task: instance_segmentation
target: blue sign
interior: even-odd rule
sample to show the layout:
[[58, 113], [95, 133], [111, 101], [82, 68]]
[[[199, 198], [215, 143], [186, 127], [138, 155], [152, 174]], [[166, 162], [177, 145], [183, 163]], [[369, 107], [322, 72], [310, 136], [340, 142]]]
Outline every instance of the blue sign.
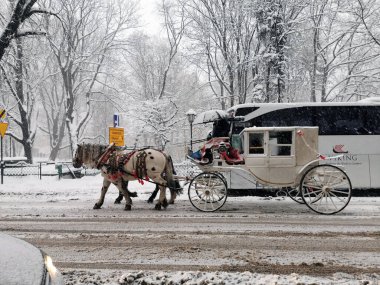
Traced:
[[119, 115], [118, 114], [114, 114], [113, 117], [113, 126], [115, 127], [119, 127]]

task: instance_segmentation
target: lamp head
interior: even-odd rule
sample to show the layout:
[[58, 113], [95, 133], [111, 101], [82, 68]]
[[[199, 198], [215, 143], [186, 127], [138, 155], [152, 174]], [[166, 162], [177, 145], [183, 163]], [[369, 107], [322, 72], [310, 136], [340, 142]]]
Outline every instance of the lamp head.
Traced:
[[187, 111], [186, 114], [187, 117], [190, 124], [192, 124], [193, 123], [196, 116], [196, 112], [192, 109], [191, 109]]

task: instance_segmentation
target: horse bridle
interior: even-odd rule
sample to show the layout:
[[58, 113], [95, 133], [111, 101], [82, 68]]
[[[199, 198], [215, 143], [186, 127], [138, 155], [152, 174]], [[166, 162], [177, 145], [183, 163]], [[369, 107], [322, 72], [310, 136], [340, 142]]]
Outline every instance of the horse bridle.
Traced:
[[83, 146], [78, 145], [78, 148], [77, 148], [75, 156], [73, 160], [73, 164], [79, 165], [82, 166], [83, 164], [82, 155], [83, 157]]

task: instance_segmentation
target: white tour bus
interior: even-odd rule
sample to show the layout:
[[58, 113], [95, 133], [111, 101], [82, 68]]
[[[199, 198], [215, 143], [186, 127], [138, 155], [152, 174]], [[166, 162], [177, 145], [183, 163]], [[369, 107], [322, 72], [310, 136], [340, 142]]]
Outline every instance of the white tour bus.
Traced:
[[[353, 188], [380, 188], [380, 98], [370, 98], [356, 102], [307, 103], [254, 103], [237, 105], [226, 111], [232, 116], [245, 116], [243, 121], [233, 120], [231, 124], [232, 141], [245, 127], [288, 126], [319, 126], [319, 153], [329, 156], [342, 156], [325, 162], [343, 166], [351, 180]], [[236, 172], [228, 177], [230, 189], [251, 189], [253, 180], [241, 173]]]

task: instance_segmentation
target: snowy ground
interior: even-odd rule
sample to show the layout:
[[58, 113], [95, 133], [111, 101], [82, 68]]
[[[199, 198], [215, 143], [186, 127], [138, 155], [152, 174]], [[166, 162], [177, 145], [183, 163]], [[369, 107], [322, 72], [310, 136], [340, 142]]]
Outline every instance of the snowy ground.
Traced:
[[5, 177], [4, 185], [0, 185], [0, 231], [26, 240], [38, 246], [51, 255], [62, 272], [67, 284], [366, 284], [380, 284], [380, 197], [354, 197], [347, 209], [335, 216], [322, 216], [314, 214], [303, 205], [299, 205], [287, 198], [241, 197], [229, 197], [222, 211], [215, 213], [202, 213], [195, 210], [190, 204], [186, 195], [182, 195], [167, 210], [159, 212], [152, 210], [153, 206], [145, 203], [153, 188], [150, 184], [140, 185], [134, 182], [129, 188], [138, 191], [139, 197], [134, 199], [132, 212], [123, 211], [123, 205], [114, 205], [113, 200], [117, 197], [116, 189], [111, 187], [102, 210], [91, 210], [101, 188], [101, 177], [95, 176], [74, 180], [68, 179], [58, 180], [53, 177], [39, 179], [32, 177], [19, 178]]

